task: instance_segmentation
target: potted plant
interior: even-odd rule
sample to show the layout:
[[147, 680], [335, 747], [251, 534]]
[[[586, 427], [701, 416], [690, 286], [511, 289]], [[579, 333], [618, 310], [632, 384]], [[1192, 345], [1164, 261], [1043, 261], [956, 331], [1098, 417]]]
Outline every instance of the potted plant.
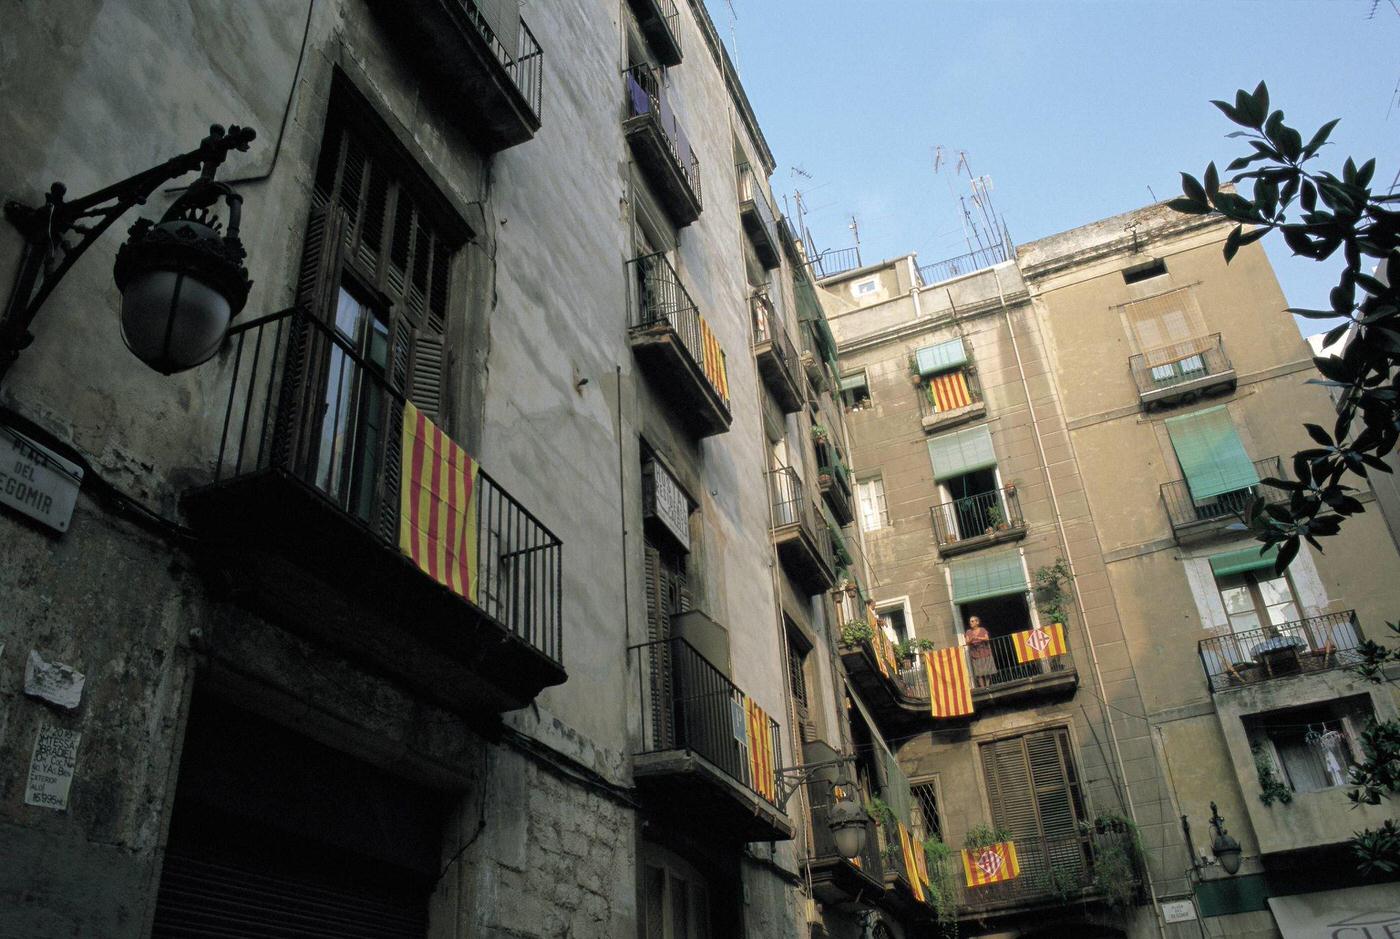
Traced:
[[823, 443], [828, 439], [829, 433], [827, 428], [821, 424], [813, 424], [811, 432], [813, 440], [818, 443]]
[[904, 668], [913, 668], [917, 663], [918, 657], [922, 652], [931, 651], [934, 647], [934, 643], [926, 639], [914, 638], [895, 643], [895, 653]]
[[1009, 529], [1004, 512], [999, 505], [991, 505], [987, 511], [987, 517], [989, 524], [987, 533], [990, 534], [994, 532], [1003, 532]]
[[842, 646], [854, 647], [873, 638], [873, 631], [869, 624], [862, 620], [849, 620], [841, 627], [840, 636]]
[[1013, 483], [1006, 483], [1003, 488], [1003, 490], [1007, 496], [1015, 496], [1017, 489], [1016, 485]]

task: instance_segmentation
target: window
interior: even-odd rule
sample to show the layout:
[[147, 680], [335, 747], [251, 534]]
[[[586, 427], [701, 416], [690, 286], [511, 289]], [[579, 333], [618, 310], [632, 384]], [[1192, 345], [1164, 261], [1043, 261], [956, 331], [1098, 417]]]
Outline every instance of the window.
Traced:
[[877, 614], [880, 624], [892, 642], [904, 642], [913, 637], [909, 625], [904, 602], [900, 602], [883, 608], [877, 607]]
[[801, 714], [805, 716], [809, 704], [805, 668], [805, 662], [809, 649], [805, 642], [796, 630], [789, 628], [787, 638], [788, 669], [792, 696]]
[[[1195, 295], [1190, 288], [1183, 288], [1127, 304], [1123, 310], [1129, 331], [1154, 383], [1171, 384], [1204, 374], [1206, 367], [1201, 343], [1207, 333]], [[1130, 272], [1123, 272], [1127, 283], [1136, 282], [1128, 279]]]
[[1271, 712], [1245, 718], [1247, 734], [1257, 763], [1272, 770], [1281, 781], [1295, 792], [1312, 792], [1346, 785], [1350, 768], [1360, 759], [1359, 734], [1373, 714], [1369, 698], [1365, 695], [1320, 704]]
[[[453, 258], [467, 227], [435, 209], [443, 202], [409, 158], [388, 142], [394, 139], [369, 108], [341, 83], [335, 86], [318, 158], [295, 301], [312, 319], [286, 366], [288, 375], [300, 380], [304, 413], [312, 415], [298, 430], [298, 447], [315, 471], [315, 485], [344, 509], [391, 536], [397, 529], [398, 498], [397, 479], [402, 422], [399, 394], [409, 398], [432, 422], [445, 423], [445, 346]], [[378, 486], [380, 476], [390, 476], [390, 485]]]
[[1275, 576], [1271, 566], [1247, 572], [1216, 577], [1217, 584], [1233, 633], [1254, 631], [1266, 627], [1280, 627], [1300, 621], [1299, 605], [1287, 573]]
[[912, 784], [911, 789], [913, 799], [914, 827], [921, 841], [931, 838], [942, 840], [942, 829], [941, 818], [938, 806], [937, 782], [936, 778]]
[[868, 532], [879, 530], [889, 525], [882, 477], [877, 475], [863, 480], [858, 480], [856, 485], [861, 529]]
[[872, 403], [865, 371], [861, 371], [856, 373], [842, 377], [839, 381], [842, 404], [848, 410], [857, 411], [869, 408]]
[[852, 288], [854, 296], [859, 297], [871, 296], [876, 293], [878, 289], [878, 283], [876, 279], [872, 278], [855, 283]]
[[644, 922], [646, 939], [711, 939], [712, 915], [708, 885], [697, 869], [677, 855], [647, 842], [644, 846], [645, 887]]
[[916, 350], [914, 365], [920, 380], [921, 405], [936, 414], [954, 411], [972, 405], [976, 392], [971, 379], [968, 356], [963, 338], [956, 338]]
[[1082, 880], [1088, 875], [1088, 845], [1079, 825], [1086, 815], [1067, 728], [1058, 728], [981, 744], [980, 755], [994, 827], [1006, 828], [1016, 843], [1022, 878], [1033, 884], [1055, 872], [1057, 882], [1062, 873]]
[[1122, 274], [1125, 284], [1132, 284], [1153, 278], [1166, 275], [1167, 271], [1166, 262], [1162, 259], [1156, 259], [1148, 263], [1134, 266], [1123, 270]]

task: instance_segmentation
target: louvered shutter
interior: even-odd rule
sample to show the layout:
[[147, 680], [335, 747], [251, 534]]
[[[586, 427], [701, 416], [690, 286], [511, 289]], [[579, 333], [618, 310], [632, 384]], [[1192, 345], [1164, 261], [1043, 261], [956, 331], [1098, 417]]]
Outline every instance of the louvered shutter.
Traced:
[[984, 555], [951, 562], [948, 566], [951, 573], [953, 603], [961, 604], [986, 598], [1026, 592], [1029, 588], [1019, 552], [1012, 551], [999, 554]]
[[951, 369], [966, 364], [967, 358], [965, 347], [962, 338], [956, 338], [916, 350], [916, 365], [921, 377], [928, 377]]
[[319, 436], [318, 423], [324, 406], [326, 373], [329, 355], [329, 342], [324, 332], [306, 323], [304, 317], [326, 324], [333, 324], [338, 301], [347, 215], [338, 205], [320, 206], [313, 204], [307, 222], [301, 262], [296, 283], [296, 307], [299, 314], [292, 319], [282, 366], [283, 376], [272, 454], [277, 464], [300, 474], [314, 464]]
[[412, 330], [413, 339], [410, 359], [409, 380], [407, 396], [429, 419], [440, 424], [444, 422], [443, 408], [446, 366], [446, 350], [445, 339], [442, 335], [422, 329]]
[[934, 478], [940, 481], [972, 472], [978, 469], [994, 467], [997, 462], [989, 431], [984, 424], [932, 438], [928, 443]]
[[669, 586], [669, 578], [659, 550], [649, 544], [644, 547], [644, 580], [647, 620], [649, 682], [651, 693], [651, 717], [653, 732], [652, 749], [665, 749], [674, 745], [673, 696], [674, 692], [671, 648], [668, 642], [671, 632], [666, 597]]
[[1046, 875], [1048, 868], [1036, 808], [1036, 798], [1023, 738], [1017, 737], [984, 745], [982, 749], [983, 764], [994, 826], [1006, 829], [1016, 844], [1022, 877], [1031, 878], [1031, 882]]

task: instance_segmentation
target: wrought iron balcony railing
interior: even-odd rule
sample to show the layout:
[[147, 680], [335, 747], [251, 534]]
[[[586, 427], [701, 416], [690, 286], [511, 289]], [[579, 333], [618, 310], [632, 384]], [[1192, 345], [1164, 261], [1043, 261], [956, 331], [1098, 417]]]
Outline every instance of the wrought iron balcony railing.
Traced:
[[[986, 656], [975, 656], [975, 647], [969, 646], [967, 652], [969, 673], [973, 686], [973, 692], [1037, 678], [1049, 678], [1070, 673], [1075, 667], [1070, 653], [1024, 662], [1020, 662], [1011, 635], [993, 636], [984, 646]], [[901, 667], [900, 676], [910, 696], [927, 699], [930, 695], [926, 670], [921, 660], [915, 660], [913, 667]]]
[[727, 413], [730, 405], [728, 388], [726, 355], [715, 339], [706, 322], [665, 254], [660, 252], [633, 259], [628, 265], [637, 288], [637, 300], [629, 326], [635, 332], [665, 325], [677, 336], [681, 345]]
[[921, 283], [926, 286], [958, 277], [983, 269], [1008, 260], [1007, 242], [1003, 241], [956, 257], [918, 266], [917, 270]]
[[766, 289], [759, 289], [752, 294], [749, 301], [754, 338], [753, 348], [762, 378], [786, 414], [800, 410], [804, 400], [801, 361], [784, 324], [779, 318]]
[[825, 250], [806, 263], [814, 279], [822, 279], [835, 276], [860, 268], [862, 264], [858, 245], [846, 248]]
[[1199, 641], [1199, 654], [1211, 691], [1218, 691], [1302, 673], [1320, 672], [1355, 665], [1362, 660], [1360, 648], [1364, 638], [1354, 610], [1350, 610], [1273, 625], [1263, 628], [1233, 632]]
[[677, 119], [661, 83], [659, 71], [649, 65], [641, 64], [624, 71], [624, 78], [628, 118], [649, 117], [654, 121], [675, 169], [684, 180], [697, 204], [702, 202], [700, 163]]
[[760, 261], [767, 270], [779, 265], [779, 245], [776, 224], [776, 214], [755, 171], [749, 163], [745, 162], [736, 165], [738, 198], [742, 222]]
[[543, 52], [533, 34], [523, 19], [517, 19], [518, 33], [513, 42], [507, 37], [499, 37], [487, 21], [476, 0], [458, 0], [471, 23], [478, 31], [537, 117], [541, 116], [543, 76]]
[[1235, 374], [1219, 333], [1210, 335], [1131, 356], [1129, 360], [1130, 370], [1144, 404], [1170, 400], [1186, 395], [1194, 395], [1218, 386], [1233, 387]]
[[[407, 349], [386, 350], [375, 359], [338, 329], [303, 311], [290, 309], [233, 327], [229, 333], [232, 352], [227, 361], [231, 380], [213, 487], [272, 473], [295, 481], [374, 540], [399, 552], [401, 489], [405, 483], [401, 450]], [[560, 540], [483, 470], [478, 475], [474, 537], [478, 552], [475, 597], [462, 599], [557, 663], [562, 661], [562, 548]]]
[[790, 558], [799, 575], [816, 591], [828, 588], [834, 580], [835, 567], [832, 531], [801, 478], [792, 468], [782, 467], [768, 473], [774, 539], [785, 558]]
[[962, 375], [967, 388], [969, 403], [962, 407], [956, 407], [940, 411], [931, 379], [921, 379], [917, 388], [916, 398], [919, 406], [920, 416], [926, 427], [938, 426], [944, 418], [956, 423], [955, 417], [978, 408], [983, 402], [983, 395], [976, 371], [970, 368], [964, 368]]
[[[1243, 518], [1255, 498], [1262, 498], [1269, 504], [1288, 502], [1286, 491], [1260, 484], [1201, 499], [1194, 498], [1186, 480], [1175, 480], [1161, 486], [1161, 494], [1171, 526], [1178, 536], [1198, 528], [1235, 517]], [[1261, 478], [1282, 478], [1280, 458], [1272, 457], [1253, 462], [1255, 472]]]
[[[672, 638], [633, 645], [642, 717], [641, 748], [637, 755], [680, 750], [691, 751], [772, 806], [777, 807], [776, 794], [781, 791], [778, 769], [783, 766], [781, 736], [777, 722], [768, 717], [770, 749], [767, 762], [750, 759], [745, 728], [745, 693], [683, 638]], [[754, 765], [767, 765], [773, 778], [761, 784], [752, 777]]]
[[1026, 526], [1019, 502], [1019, 496], [1015, 489], [1004, 488], [965, 497], [931, 507], [931, 516], [937, 543], [943, 551], [976, 538], [985, 537], [995, 540], [996, 536], [1023, 532]]
[[[1093, 839], [1086, 834], [1039, 838], [1018, 838], [1014, 841], [1021, 874], [1013, 879], [975, 887], [966, 885], [964, 877], [957, 878], [962, 890], [962, 908], [970, 912], [990, 908], [1012, 908], [1054, 901], [1065, 902], [1080, 899], [1093, 890], [1095, 884]], [[1128, 833], [1095, 836], [1101, 838], [1128, 838]]]

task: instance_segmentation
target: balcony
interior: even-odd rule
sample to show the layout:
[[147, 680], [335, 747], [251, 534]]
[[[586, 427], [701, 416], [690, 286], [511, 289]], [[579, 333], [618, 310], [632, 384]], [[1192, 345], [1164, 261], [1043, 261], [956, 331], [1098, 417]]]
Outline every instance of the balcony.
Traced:
[[728, 393], [726, 355], [663, 252], [633, 259], [628, 265], [635, 300], [629, 322], [630, 343], [636, 357], [657, 388], [697, 436], [704, 437], [728, 431], [732, 418]]
[[774, 212], [761, 183], [749, 163], [739, 163], [736, 168], [740, 214], [744, 229], [752, 244], [760, 262], [767, 271], [780, 265], [779, 245]]
[[476, 0], [371, 0], [384, 25], [412, 55], [412, 61], [433, 76], [433, 86], [451, 106], [451, 112], [487, 152], [494, 152], [531, 140], [540, 127], [544, 55], [526, 23], [515, 14], [503, 22], [488, 16]]
[[848, 525], [853, 519], [853, 501], [850, 474], [839, 453], [829, 438], [816, 444], [816, 452], [819, 469], [818, 487], [838, 525]]
[[1200, 640], [1199, 653], [1210, 691], [1217, 692], [1291, 676], [1321, 672], [1354, 666], [1362, 660], [1360, 648], [1364, 638], [1353, 610], [1273, 625], [1267, 628], [1237, 632]]
[[[671, 638], [630, 647], [641, 702], [642, 742], [634, 757], [633, 775], [650, 810], [690, 825], [702, 824], [708, 837], [720, 836], [736, 843], [789, 840], [794, 832], [776, 798], [781, 789], [778, 770], [782, 766], [781, 729], [768, 717], [769, 746], [762, 759], [750, 752], [753, 743], [746, 719], [746, 694], [685, 639]], [[767, 779], [754, 778], [759, 766]]]
[[700, 164], [677, 120], [662, 86], [659, 71], [647, 65], [637, 65], [623, 73], [626, 113], [624, 131], [635, 158], [676, 227], [684, 227], [695, 221], [702, 210]]
[[683, 59], [679, 31], [679, 16], [675, 0], [629, 0], [640, 27], [657, 61], [666, 66], [679, 65]]
[[[820, 777], [806, 786], [810, 805], [811, 837], [808, 850], [807, 869], [812, 892], [820, 902], [847, 911], [872, 907], [884, 894], [884, 870], [879, 847], [878, 829], [873, 820], [867, 820], [867, 836], [862, 854], [854, 861], [842, 857], [836, 849], [833, 835], [828, 825], [828, 815], [833, 799], [830, 782]], [[804, 744], [804, 763], [815, 763], [836, 758], [837, 752], [820, 740]]]
[[[231, 380], [213, 483], [187, 492], [182, 505], [214, 555], [209, 561], [228, 573], [242, 600], [285, 628], [396, 678], [447, 708], [493, 714], [526, 706], [546, 687], [562, 683], [562, 549], [559, 540], [483, 470], [472, 487], [475, 512], [465, 516], [472, 528], [451, 545], [443, 538], [438, 559], [444, 582], [464, 577], [456, 591], [418, 567], [400, 547], [400, 507], [405, 480], [401, 446], [405, 399], [382, 366], [365, 359], [341, 332], [302, 312], [289, 310], [232, 328], [224, 368]], [[468, 542], [473, 537], [477, 561], [450, 567], [445, 553]]]
[[950, 557], [993, 545], [1021, 540], [1026, 536], [1027, 526], [1021, 511], [1018, 493], [1014, 488], [1004, 488], [966, 497], [930, 507], [931, 517], [936, 542], [943, 557]]
[[[1186, 480], [1177, 480], [1161, 485], [1161, 495], [1174, 535], [1179, 543], [1207, 538], [1219, 534], [1233, 524], [1241, 524], [1254, 498], [1262, 498], [1268, 504], [1286, 503], [1289, 499], [1285, 491], [1260, 484], [1198, 500], [1194, 498]], [[1258, 478], [1282, 478], [1280, 458], [1274, 457], [1253, 462]]]
[[1140, 404], [1144, 411], [1164, 410], [1174, 406], [1191, 403], [1201, 397], [1227, 394], [1236, 388], [1236, 374], [1223, 346], [1220, 335], [1216, 334], [1131, 356], [1129, 360], [1129, 368], [1138, 389]]
[[846, 248], [825, 250], [807, 262], [814, 278], [823, 279], [837, 276], [860, 268], [862, 264], [858, 245]]
[[1015, 249], [1003, 232], [1003, 237], [998, 242], [963, 255], [917, 267], [918, 280], [923, 287], [964, 276], [1006, 261], [1014, 255]]
[[[921, 901], [915, 893], [904, 864], [904, 858], [897, 831], [887, 835], [885, 826], [877, 823], [875, 827], [879, 836], [880, 854], [883, 864], [883, 879], [885, 891], [879, 905], [907, 926], [916, 923], [926, 925], [931, 924], [937, 913], [927, 899]], [[922, 842], [915, 838], [914, 850], [921, 852], [925, 849]], [[961, 870], [956, 874], [961, 881]]]
[[[969, 673], [973, 681], [972, 697], [975, 710], [1005, 705], [1018, 705], [1030, 700], [1044, 700], [1071, 695], [1078, 686], [1078, 676], [1071, 649], [1061, 655], [1024, 662], [1019, 661], [1012, 634], [993, 636], [988, 643], [990, 657], [985, 671], [979, 674], [977, 662], [969, 655]], [[927, 671], [919, 662], [914, 667], [901, 670], [901, 678], [911, 698], [927, 703], [930, 698]]]
[[830, 529], [816, 507], [799, 475], [791, 468], [785, 467], [768, 472], [772, 518], [771, 537], [780, 560], [793, 578], [811, 595], [830, 589], [835, 584], [835, 567]]
[[[1134, 837], [1130, 833], [1109, 831], [1104, 833], [1036, 838], [1017, 838], [1015, 842], [1021, 874], [1014, 879], [975, 887], [967, 886], [963, 876], [957, 877], [962, 893], [958, 917], [962, 920], [986, 920], [990, 918], [1103, 901], [1104, 893], [1095, 875], [1095, 858], [1101, 850], [1111, 847], [1117, 849], [1120, 841]], [[1127, 847], [1128, 855], [1133, 858], [1139, 882], [1141, 861], [1134, 847]]]
[[801, 362], [784, 325], [777, 317], [777, 313], [766, 290], [758, 290], [749, 298], [754, 335], [753, 349], [759, 372], [766, 386], [785, 414], [800, 411], [804, 402], [803, 388], [799, 372]]
[[986, 406], [974, 371], [964, 369], [962, 373], [967, 387], [969, 403], [958, 407], [939, 409], [931, 382], [926, 379], [919, 381], [916, 397], [919, 405], [922, 430], [926, 433], [942, 431], [982, 418], [986, 413]]

